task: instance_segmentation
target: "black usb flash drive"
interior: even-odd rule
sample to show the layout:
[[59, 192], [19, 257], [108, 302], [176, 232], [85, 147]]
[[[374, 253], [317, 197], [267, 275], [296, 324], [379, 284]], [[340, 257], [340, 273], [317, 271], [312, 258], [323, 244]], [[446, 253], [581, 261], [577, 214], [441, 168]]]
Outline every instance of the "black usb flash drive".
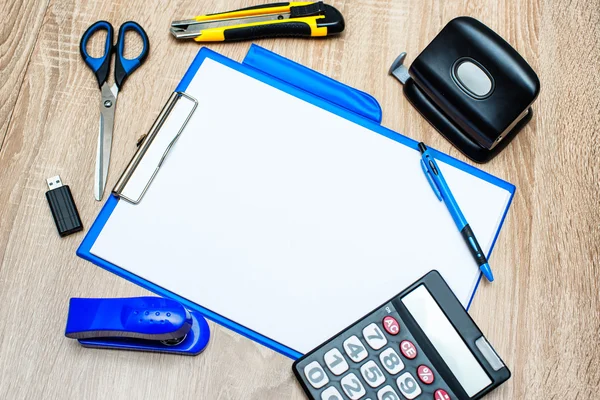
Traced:
[[62, 238], [63, 237], [82, 230], [83, 228], [80, 217], [73, 199], [69, 186], [63, 185], [59, 176], [46, 179], [49, 190], [45, 193], [59, 234]]

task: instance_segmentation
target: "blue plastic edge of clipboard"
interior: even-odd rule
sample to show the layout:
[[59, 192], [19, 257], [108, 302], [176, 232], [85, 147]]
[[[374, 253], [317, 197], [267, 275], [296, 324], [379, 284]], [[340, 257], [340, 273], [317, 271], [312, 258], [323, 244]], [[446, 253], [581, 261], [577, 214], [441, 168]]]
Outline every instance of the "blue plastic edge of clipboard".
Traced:
[[[78, 256], [91, 262], [125, 279], [161, 296], [172, 298], [179, 301], [187, 307], [200, 313], [209, 319], [267, 347], [293, 359], [301, 357], [301, 353], [256, 332], [227, 318], [175, 294], [91, 253], [92, 247], [119, 201], [114, 195], [110, 195], [76, 252]], [[177, 87], [175, 91], [185, 91], [204, 60], [208, 58], [227, 66], [294, 96], [340, 116], [418, 151], [418, 142], [384, 127], [379, 124], [302, 90], [287, 84], [282, 81], [239, 63], [203, 46], [199, 51], [196, 57]], [[478, 169], [450, 156], [432, 149], [437, 159], [487, 181], [506, 190], [510, 193], [510, 198], [488, 254], [489, 258], [512, 202], [516, 188], [512, 184]], [[467, 307], [468, 311], [481, 280], [481, 273]]]
[[376, 122], [380, 124], [382, 120], [382, 110], [380, 105], [372, 95], [352, 87], [291, 60], [255, 44], [252, 44], [241, 64], [258, 69], [261, 73], [269, 75], [314, 95]]

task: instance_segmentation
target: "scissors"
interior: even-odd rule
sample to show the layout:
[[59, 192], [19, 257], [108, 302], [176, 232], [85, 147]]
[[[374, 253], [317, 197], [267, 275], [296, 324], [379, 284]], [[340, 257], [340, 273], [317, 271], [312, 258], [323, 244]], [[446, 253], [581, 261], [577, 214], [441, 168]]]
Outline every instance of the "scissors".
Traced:
[[[120, 26], [116, 45], [113, 46], [114, 28], [108, 21], [97, 21], [84, 32], [80, 42], [80, 53], [86, 64], [94, 73], [101, 91], [100, 114], [100, 122], [95, 173], [94, 195], [97, 201], [101, 200], [105, 189], [111, 150], [114, 124], [115, 106], [118, 93], [126, 79], [144, 62], [147, 57], [149, 49], [149, 40], [147, 34], [141, 26], [133, 21], [126, 22]], [[124, 57], [125, 33], [131, 30], [139, 34], [143, 42], [143, 48], [141, 52], [136, 58], [130, 59]], [[86, 48], [90, 38], [95, 33], [103, 30], [107, 31], [104, 54], [100, 58], [91, 57], [87, 52]], [[114, 84], [109, 86], [108, 79], [112, 54], [116, 54], [115, 63]]]

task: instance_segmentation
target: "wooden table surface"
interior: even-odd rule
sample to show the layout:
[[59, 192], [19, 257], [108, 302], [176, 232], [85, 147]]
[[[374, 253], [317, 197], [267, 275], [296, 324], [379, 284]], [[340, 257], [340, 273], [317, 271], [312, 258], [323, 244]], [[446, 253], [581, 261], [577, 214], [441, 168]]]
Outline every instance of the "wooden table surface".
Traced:
[[[193, 42], [176, 42], [167, 31], [171, 20], [258, 4], [258, 0], [144, 1], [3, 0], [0, 33], [0, 330], [0, 399], [303, 399], [303, 394], [291, 372], [291, 360], [211, 322], [212, 337], [206, 352], [196, 357], [85, 349], [63, 336], [69, 297], [109, 297], [147, 295], [144, 290], [74, 255], [84, 233], [59, 239], [45, 199], [46, 178], [58, 174], [71, 187], [85, 227], [89, 227], [103, 204], [92, 199], [97, 132], [99, 92], [94, 78], [81, 59], [78, 47], [81, 34], [94, 21], [105, 18], [117, 26], [132, 18], [144, 26], [153, 46], [146, 64], [128, 80], [119, 96], [108, 190], [112, 187], [134, 152], [137, 138], [146, 132], [200, 47]], [[549, 0], [484, 1], [398, 0], [331, 0], [345, 16], [347, 31], [340, 37], [328, 40], [264, 39], [258, 44], [375, 96], [384, 107], [383, 125], [465, 160], [463, 156], [430, 127], [403, 96], [401, 85], [387, 74], [388, 66], [401, 51], [407, 51], [409, 63], [451, 18], [466, 14], [482, 20], [514, 46], [538, 73], [542, 86], [531, 123], [500, 156], [480, 168], [515, 184], [518, 190], [492, 257], [496, 283], [480, 287], [470, 313], [512, 370], [513, 378], [491, 395], [489, 399], [597, 399], [600, 386], [600, 177], [598, 165], [600, 158], [600, 1], [594, 0], [553, 1]], [[211, 49], [241, 61], [250, 43], [212, 44]], [[140, 47], [135, 39], [127, 38], [133, 49]]]

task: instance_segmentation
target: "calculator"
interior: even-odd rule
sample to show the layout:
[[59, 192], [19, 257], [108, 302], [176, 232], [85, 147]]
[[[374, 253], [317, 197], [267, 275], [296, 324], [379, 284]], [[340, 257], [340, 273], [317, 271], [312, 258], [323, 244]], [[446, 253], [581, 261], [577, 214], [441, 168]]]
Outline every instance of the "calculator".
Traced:
[[405, 400], [473, 400], [481, 398], [510, 378], [511, 373], [467, 313], [441, 276], [437, 271], [431, 271], [398, 295], [294, 362], [293, 371], [309, 398], [317, 400]]

